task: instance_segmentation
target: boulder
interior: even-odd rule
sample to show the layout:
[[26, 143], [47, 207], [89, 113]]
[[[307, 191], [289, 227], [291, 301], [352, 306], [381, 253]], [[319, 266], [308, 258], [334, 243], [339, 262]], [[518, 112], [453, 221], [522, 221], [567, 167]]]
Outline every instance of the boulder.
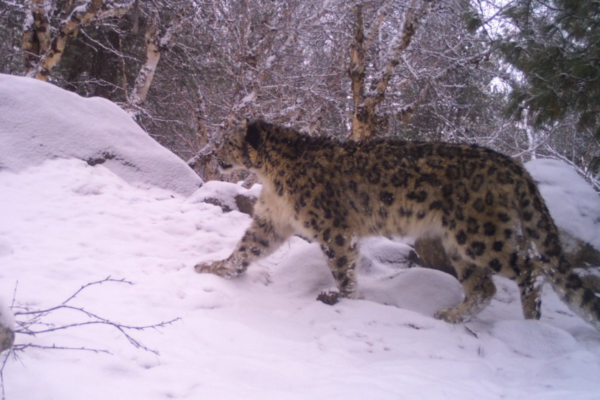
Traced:
[[197, 203], [201, 202], [211, 204], [221, 208], [225, 212], [238, 211], [252, 216], [254, 207], [260, 193], [262, 186], [258, 184], [253, 185], [250, 189], [244, 188], [242, 184], [236, 184], [227, 182], [215, 181], [208, 181], [187, 200], [192, 203]]
[[102, 98], [84, 98], [48, 83], [28, 78], [0, 74], [0, 170], [18, 171], [57, 158], [72, 158], [84, 160], [91, 166], [103, 165], [127, 182], [160, 187], [187, 196], [193, 193], [204, 182], [186, 163], [153, 139], [135, 123], [127, 113], [110, 101]]

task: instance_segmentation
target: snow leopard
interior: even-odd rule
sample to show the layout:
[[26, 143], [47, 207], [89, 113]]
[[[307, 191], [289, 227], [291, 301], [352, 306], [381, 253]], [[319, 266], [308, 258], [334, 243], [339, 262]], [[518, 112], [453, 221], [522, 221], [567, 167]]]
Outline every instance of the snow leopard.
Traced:
[[296, 234], [319, 243], [335, 281], [339, 298], [357, 298], [358, 243], [360, 238], [372, 236], [420, 238], [424, 236], [439, 237], [464, 291], [464, 298], [457, 306], [439, 310], [434, 317], [452, 323], [461, 323], [476, 315], [489, 304], [496, 291], [491, 275], [498, 274], [516, 281], [519, 287], [524, 318], [539, 319], [541, 312], [540, 286], [547, 279], [563, 301], [573, 310], [596, 328], [600, 330], [600, 300], [591, 289], [587, 288], [566, 259], [562, 250], [557, 229], [534, 181], [522, 165], [505, 155], [479, 145], [404, 141], [392, 138], [353, 141], [311, 136], [261, 120], [255, 120], [231, 129], [223, 137], [217, 151], [217, 161], [222, 173], [243, 169], [254, 172], [263, 186], [256, 205], [252, 222], [230, 257], [224, 260], [198, 263], [194, 269], [199, 273], [210, 273], [231, 279], [244, 272], [252, 263], [271, 254], [291, 236]]

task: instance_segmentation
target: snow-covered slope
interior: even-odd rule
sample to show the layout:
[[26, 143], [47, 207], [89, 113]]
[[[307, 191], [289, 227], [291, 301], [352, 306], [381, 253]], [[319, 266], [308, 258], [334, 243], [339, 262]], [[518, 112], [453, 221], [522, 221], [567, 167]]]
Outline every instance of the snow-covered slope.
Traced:
[[589, 185], [585, 181], [575, 170], [562, 161], [550, 159], [535, 159], [524, 165], [536, 181], [540, 190], [557, 225], [572, 235], [587, 242], [600, 251], [600, 195]]
[[29, 166], [38, 165], [47, 159], [64, 158], [74, 158], [88, 161], [93, 164], [100, 163], [127, 181], [153, 185], [172, 190], [188, 196], [202, 184], [201, 179], [179, 158], [161, 146], [136, 125], [126, 113], [110, 101], [100, 98], [84, 98], [47, 83], [32, 79], [0, 74], [0, 169], [18, 171]]
[[[20, 355], [20, 361], [9, 360], [4, 372], [7, 399], [202, 399], [479, 399], [596, 399], [600, 390], [600, 334], [567, 311], [551, 290], [545, 290], [542, 321], [523, 321], [515, 284], [498, 278], [499, 292], [489, 308], [471, 323], [453, 326], [432, 318], [433, 311], [460, 300], [459, 283], [443, 273], [422, 269], [403, 269], [374, 257], [360, 272], [362, 300], [346, 301], [330, 307], [314, 300], [319, 292], [334, 285], [318, 245], [294, 238], [266, 261], [253, 265], [246, 275], [230, 282], [214, 276], [194, 274], [192, 266], [200, 260], [226, 257], [251, 221], [248, 216], [235, 211], [224, 215], [219, 207], [185, 200], [160, 189], [142, 189], [130, 185], [103, 166], [92, 167], [80, 160], [52, 160], [20, 172], [0, 171], [0, 248], [0, 291], [6, 300], [16, 290], [16, 302], [39, 310], [60, 304], [84, 284], [109, 277], [131, 281], [134, 285], [106, 283], [88, 288], [69, 303], [124, 325], [146, 325], [181, 317], [180, 321], [160, 330], [132, 331], [132, 335], [161, 356], [135, 348], [117, 331], [106, 326], [87, 326], [33, 336], [17, 335], [17, 343], [108, 349], [113, 355], [77, 351], [30, 349]], [[43, 321], [60, 325], [88, 320], [77, 312], [60, 311], [49, 314]], [[362, 243], [366, 255], [401, 244], [373, 240]]]
[[[600, 390], [600, 333], [572, 315], [551, 290], [544, 290], [542, 321], [526, 321], [522, 318], [517, 287], [511, 282], [497, 278], [498, 292], [490, 306], [472, 322], [453, 326], [431, 318], [436, 309], [457, 303], [462, 295], [458, 282], [443, 273], [419, 268], [407, 269], [402, 264], [404, 244], [379, 238], [360, 243], [364, 257], [358, 276], [362, 300], [345, 300], [331, 307], [314, 300], [319, 292], [334, 286], [319, 246], [294, 237], [267, 260], [252, 265], [247, 274], [230, 281], [192, 271], [196, 262], [227, 257], [251, 221], [247, 215], [235, 211], [224, 214], [220, 208], [157, 187], [137, 185], [135, 176], [125, 176], [108, 162], [92, 167], [86, 161], [87, 154], [73, 153], [24, 165], [27, 151], [44, 131], [30, 132], [25, 121], [21, 132], [32, 140], [0, 141], [0, 158], [6, 165], [0, 172], [0, 297], [16, 311], [47, 309], [61, 304], [87, 283], [101, 281], [108, 276], [133, 283], [106, 282], [86, 288], [66, 304], [119, 324], [139, 327], [182, 318], [165, 328], [128, 331], [135, 339], [161, 355], [134, 347], [120, 331], [108, 325], [84, 325], [62, 330], [51, 330], [62, 325], [93, 322], [94, 318], [72, 308], [50, 312], [28, 329], [47, 332], [34, 337], [18, 333], [16, 343], [47, 347], [29, 348], [7, 361], [3, 372], [6, 400], [207, 399], [281, 400], [292, 399], [380, 399], [598, 399]], [[64, 115], [81, 127], [84, 109]], [[62, 347], [108, 350], [111, 354], [58, 349]], [[210, 190], [235, 193], [239, 190], [219, 184]], [[23, 91], [38, 91], [38, 83], [22, 86]], [[29, 316], [15, 315], [16, 328]], [[160, 157], [150, 148], [145, 158]], [[15, 127], [22, 123], [0, 116]], [[586, 231], [590, 225], [582, 222], [580, 229]], [[101, 121], [96, 121], [98, 132], [102, 132]]]

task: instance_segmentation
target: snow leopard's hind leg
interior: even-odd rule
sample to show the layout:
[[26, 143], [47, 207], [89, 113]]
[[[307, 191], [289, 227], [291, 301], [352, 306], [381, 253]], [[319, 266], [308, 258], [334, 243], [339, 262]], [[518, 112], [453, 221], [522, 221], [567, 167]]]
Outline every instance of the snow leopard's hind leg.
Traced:
[[458, 323], [466, 321], [484, 309], [490, 302], [496, 291], [495, 286], [491, 278], [491, 272], [486, 268], [479, 267], [475, 264], [462, 259], [453, 260], [453, 265], [456, 271], [464, 292], [464, 298], [462, 302], [455, 307], [443, 309], [436, 313], [435, 317], [450, 323]]

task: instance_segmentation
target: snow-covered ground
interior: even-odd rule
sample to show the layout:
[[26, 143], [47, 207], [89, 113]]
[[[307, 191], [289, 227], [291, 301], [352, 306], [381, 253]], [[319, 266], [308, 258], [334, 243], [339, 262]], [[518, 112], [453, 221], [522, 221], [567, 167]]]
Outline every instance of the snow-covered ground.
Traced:
[[[112, 354], [29, 348], [16, 360], [10, 359], [4, 370], [5, 395], [7, 400], [154, 399], [362, 399], [599, 399], [600, 391], [600, 334], [568, 311], [548, 286], [544, 292], [542, 321], [523, 321], [517, 287], [510, 281], [497, 278], [498, 292], [490, 306], [470, 323], [451, 325], [431, 318], [436, 309], [458, 303], [462, 292], [456, 280], [440, 272], [401, 265], [404, 243], [382, 239], [362, 242], [363, 258], [359, 279], [363, 300], [344, 300], [332, 307], [314, 300], [319, 292], [334, 285], [318, 246], [294, 237], [270, 258], [255, 264], [241, 278], [229, 281], [210, 275], [198, 275], [192, 269], [196, 262], [227, 257], [251, 221], [240, 212], [223, 213], [219, 207], [197, 202], [198, 194], [189, 198], [166, 189], [132, 183], [103, 165], [91, 166], [83, 160], [57, 158], [14, 171], [0, 169], [0, 296], [10, 305], [14, 294], [16, 303], [37, 310], [59, 305], [85, 284], [109, 277], [134, 283], [107, 282], [84, 289], [69, 304], [123, 325], [143, 326], [181, 318], [165, 328], [128, 332], [159, 355], [133, 347], [119, 331], [107, 325], [89, 325], [32, 336], [17, 335], [16, 342], [108, 350]], [[85, 322], [87, 317], [77, 311], [61, 310], [48, 314], [42, 322], [57, 324]]]

